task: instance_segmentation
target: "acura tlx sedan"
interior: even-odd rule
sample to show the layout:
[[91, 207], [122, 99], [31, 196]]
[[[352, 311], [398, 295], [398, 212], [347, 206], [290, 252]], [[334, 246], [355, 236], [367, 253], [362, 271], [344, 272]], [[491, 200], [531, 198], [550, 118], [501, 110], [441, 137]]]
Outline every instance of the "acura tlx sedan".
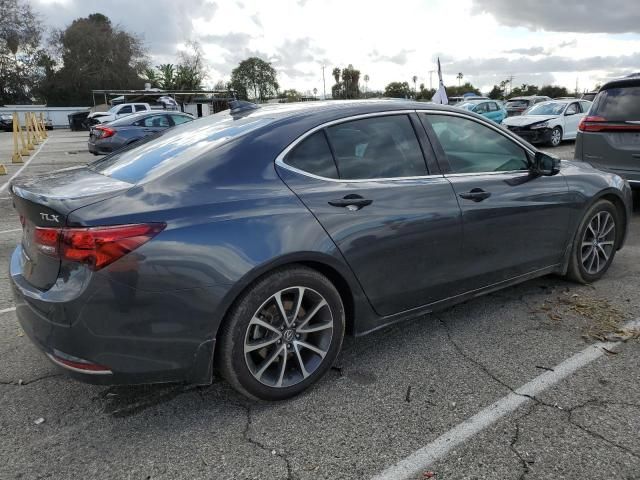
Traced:
[[449, 107], [403, 101], [333, 101], [260, 107], [238, 102], [233, 109], [178, 126], [83, 167], [67, 169], [44, 176], [16, 178], [10, 190], [24, 228], [23, 239], [11, 257], [10, 272], [20, 324], [34, 343], [56, 364], [78, 379], [104, 384], [168, 382], [210, 383], [216, 370], [240, 392], [255, 399], [278, 400], [300, 393], [322, 377], [338, 355], [345, 333], [358, 335], [551, 272], [582, 282], [594, 282], [605, 273], [624, 241], [631, 212], [631, 191], [624, 179], [578, 162], [558, 161], [478, 114]]

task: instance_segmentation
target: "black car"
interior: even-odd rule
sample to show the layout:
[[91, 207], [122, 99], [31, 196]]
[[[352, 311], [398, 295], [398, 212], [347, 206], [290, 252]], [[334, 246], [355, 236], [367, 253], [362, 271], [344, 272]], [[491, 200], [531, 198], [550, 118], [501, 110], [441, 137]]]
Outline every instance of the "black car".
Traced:
[[54, 363], [81, 380], [106, 384], [169, 382], [211, 383], [214, 367], [239, 391], [250, 397], [277, 401], [302, 392], [325, 374], [340, 351], [344, 334], [359, 335], [552, 272], [580, 282], [593, 282], [604, 275], [625, 240], [631, 212], [631, 188], [619, 176], [594, 169], [582, 162], [566, 162], [549, 156], [484, 117], [458, 108], [408, 101], [331, 101], [233, 109], [180, 125], [85, 166], [11, 181], [10, 193], [23, 225], [23, 237], [9, 261], [18, 319], [27, 335]]
[[13, 116], [10, 114], [0, 114], [0, 130], [7, 132], [9, 132], [13, 131]]
[[90, 129], [88, 148], [90, 152], [96, 155], [110, 153], [135, 142], [147, 136], [156, 134], [168, 128], [188, 122], [193, 121], [194, 117], [189, 114], [178, 112], [168, 111], [148, 112], [129, 115], [105, 124], [94, 125]]
[[588, 114], [581, 122], [576, 140], [575, 159], [587, 162], [598, 168], [613, 172], [628, 180], [632, 187], [640, 189], [640, 76], [632, 76], [611, 81], [601, 87]]

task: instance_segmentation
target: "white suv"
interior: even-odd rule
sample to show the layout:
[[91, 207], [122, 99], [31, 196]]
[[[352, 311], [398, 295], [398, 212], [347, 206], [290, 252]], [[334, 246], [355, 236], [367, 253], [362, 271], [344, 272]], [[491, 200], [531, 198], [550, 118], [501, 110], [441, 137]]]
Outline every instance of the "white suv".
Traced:
[[123, 104], [115, 105], [105, 112], [94, 112], [88, 115], [87, 119], [91, 124], [106, 123], [131, 114], [151, 110], [149, 103], [125, 103]]

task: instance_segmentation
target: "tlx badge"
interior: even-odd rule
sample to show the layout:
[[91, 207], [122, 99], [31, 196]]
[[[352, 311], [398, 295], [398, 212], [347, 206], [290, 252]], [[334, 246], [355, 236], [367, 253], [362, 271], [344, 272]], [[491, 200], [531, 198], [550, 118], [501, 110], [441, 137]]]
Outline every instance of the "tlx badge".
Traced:
[[51, 222], [54, 222], [59, 223], [59, 215], [50, 214], [44, 213], [40, 213], [41, 219]]

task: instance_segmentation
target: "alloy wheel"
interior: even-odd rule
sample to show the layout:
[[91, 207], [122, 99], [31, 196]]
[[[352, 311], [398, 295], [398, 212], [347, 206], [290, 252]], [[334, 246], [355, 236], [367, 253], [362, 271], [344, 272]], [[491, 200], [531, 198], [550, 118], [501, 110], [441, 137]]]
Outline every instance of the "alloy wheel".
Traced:
[[561, 142], [562, 136], [561, 131], [557, 128], [556, 128], [552, 130], [551, 135], [551, 144], [554, 146], [558, 146]]
[[594, 215], [588, 224], [583, 236], [580, 252], [582, 266], [588, 274], [595, 275], [605, 268], [614, 250], [616, 234], [616, 227], [614, 218], [608, 211], [600, 211]]
[[299, 286], [279, 290], [261, 305], [250, 320], [245, 336], [244, 345], [244, 354], [247, 367], [255, 379], [267, 386], [278, 388], [290, 387], [303, 381], [315, 372], [322, 363], [331, 345], [334, 323], [330, 307], [324, 297], [315, 290]]

